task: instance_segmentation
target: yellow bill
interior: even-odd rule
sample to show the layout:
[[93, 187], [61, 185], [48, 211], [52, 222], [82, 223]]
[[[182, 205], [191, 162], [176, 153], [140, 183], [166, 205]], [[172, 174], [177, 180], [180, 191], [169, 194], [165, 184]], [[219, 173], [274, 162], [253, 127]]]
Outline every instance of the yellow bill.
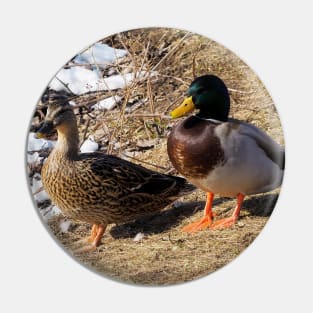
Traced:
[[40, 139], [43, 138], [44, 138], [44, 134], [40, 132], [36, 132], [36, 138]]
[[170, 116], [173, 118], [177, 118], [182, 116], [194, 110], [195, 108], [195, 106], [192, 100], [192, 96], [191, 96], [187, 98], [186, 97], [182, 104], [172, 111], [170, 112]]

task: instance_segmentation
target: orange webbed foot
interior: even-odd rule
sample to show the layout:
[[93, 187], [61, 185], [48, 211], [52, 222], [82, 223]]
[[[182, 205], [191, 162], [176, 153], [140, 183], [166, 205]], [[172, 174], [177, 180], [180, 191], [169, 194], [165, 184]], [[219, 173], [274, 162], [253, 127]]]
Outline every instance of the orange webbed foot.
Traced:
[[215, 217], [215, 213], [212, 212], [212, 206], [214, 195], [212, 192], [207, 192], [207, 196], [206, 203], [204, 210], [204, 216], [198, 221], [190, 224], [186, 226], [181, 230], [184, 232], [192, 233], [208, 228], [212, 223], [212, 219], [214, 215]]
[[237, 218], [238, 217], [233, 216], [231, 217], [218, 220], [211, 224], [210, 229], [214, 230], [218, 229], [222, 229], [231, 227], [236, 224]]
[[94, 224], [92, 228], [91, 235], [88, 237], [77, 242], [76, 241], [76, 245], [81, 245], [83, 246], [73, 250], [73, 254], [78, 254], [92, 251], [96, 250], [96, 247], [100, 244], [102, 236], [105, 232], [106, 226]]
[[86, 253], [88, 252], [95, 251], [97, 247], [95, 246], [97, 245], [92, 244], [88, 244], [86, 245], [85, 245], [79, 248], [73, 250], [73, 253], [76, 254]]
[[199, 220], [199, 221], [189, 224], [182, 229], [183, 232], [186, 232], [191, 233], [199, 231], [204, 229], [209, 228], [212, 223], [212, 218], [209, 216], [204, 216], [204, 217]]
[[218, 220], [211, 224], [210, 229], [214, 230], [218, 229], [222, 229], [232, 227], [236, 222], [239, 216], [239, 215], [243, 200], [244, 200], [244, 195], [240, 193], [237, 196], [237, 205], [231, 217]]

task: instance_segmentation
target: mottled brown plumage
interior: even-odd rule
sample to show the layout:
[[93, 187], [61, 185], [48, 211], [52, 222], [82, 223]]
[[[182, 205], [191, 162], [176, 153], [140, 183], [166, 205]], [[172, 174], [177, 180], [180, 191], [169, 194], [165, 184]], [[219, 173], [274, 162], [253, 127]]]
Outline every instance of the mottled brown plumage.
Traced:
[[46, 118], [38, 132], [39, 136], [56, 128], [58, 133], [58, 139], [55, 147], [45, 162], [42, 169], [42, 184], [52, 200], [62, 211], [67, 217], [95, 225], [88, 241], [93, 247], [99, 244], [103, 232], [106, 226], [111, 223], [119, 223], [128, 221], [149, 213], [159, 211], [180, 197], [193, 191], [195, 187], [186, 182], [183, 178], [158, 173], [114, 156], [109, 156], [99, 152], [79, 154], [78, 149], [78, 132], [75, 115], [70, 105], [66, 103], [62, 105], [51, 103], [48, 107]]

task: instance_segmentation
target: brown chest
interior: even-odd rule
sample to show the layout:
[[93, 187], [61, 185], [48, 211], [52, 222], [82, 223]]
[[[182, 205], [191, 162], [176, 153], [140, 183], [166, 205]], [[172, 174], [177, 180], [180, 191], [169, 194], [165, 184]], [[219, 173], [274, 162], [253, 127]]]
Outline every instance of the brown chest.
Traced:
[[42, 169], [42, 179], [43, 185], [46, 191], [54, 204], [56, 205], [65, 213], [70, 210], [76, 205], [75, 200], [77, 198], [79, 190], [78, 182], [75, 176], [75, 171], [70, 164], [61, 164], [52, 158], [46, 161]]
[[225, 159], [224, 152], [223, 152], [219, 138], [214, 133], [215, 124], [210, 124], [199, 119], [196, 120], [192, 117], [178, 124], [172, 131], [168, 139], [168, 154], [171, 161], [176, 170], [183, 175], [188, 178], [188, 177], [199, 178], [207, 176], [216, 166], [223, 163]]

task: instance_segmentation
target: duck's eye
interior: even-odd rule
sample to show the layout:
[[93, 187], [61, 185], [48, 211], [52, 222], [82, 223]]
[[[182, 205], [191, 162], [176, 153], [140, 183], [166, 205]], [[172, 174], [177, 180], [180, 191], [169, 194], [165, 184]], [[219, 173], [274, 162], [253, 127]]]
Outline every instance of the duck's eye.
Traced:
[[48, 101], [49, 97], [47, 94], [43, 94], [41, 98], [42, 103], [46, 103]]
[[204, 93], [205, 89], [203, 88], [201, 88], [197, 90], [197, 94], [201, 94]]

